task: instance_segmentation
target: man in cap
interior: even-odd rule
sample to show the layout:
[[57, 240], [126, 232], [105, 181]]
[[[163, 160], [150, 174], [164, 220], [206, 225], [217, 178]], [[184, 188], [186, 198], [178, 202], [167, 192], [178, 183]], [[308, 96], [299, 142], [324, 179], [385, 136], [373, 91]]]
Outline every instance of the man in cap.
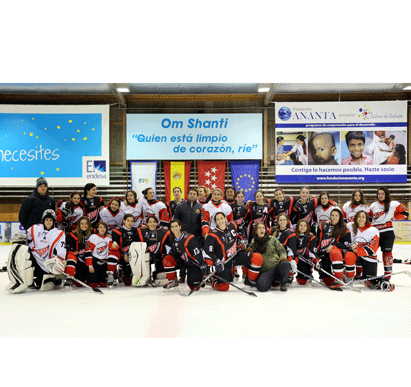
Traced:
[[19, 221], [23, 228], [27, 230], [35, 224], [41, 223], [42, 215], [46, 209], [50, 209], [55, 210], [55, 202], [53, 198], [49, 196], [48, 191], [48, 184], [46, 178], [41, 177], [36, 180], [36, 188], [29, 197], [25, 199], [21, 207], [19, 214]]

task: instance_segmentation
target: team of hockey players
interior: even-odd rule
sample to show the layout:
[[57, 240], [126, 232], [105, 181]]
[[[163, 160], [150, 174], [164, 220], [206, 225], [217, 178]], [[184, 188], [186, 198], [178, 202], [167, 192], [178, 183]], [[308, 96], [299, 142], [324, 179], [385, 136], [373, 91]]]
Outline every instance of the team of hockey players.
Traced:
[[[266, 198], [261, 190], [255, 191], [254, 200], [244, 203], [244, 193], [228, 186], [225, 193], [216, 187], [210, 194], [205, 187], [190, 189], [186, 200], [181, 197], [181, 189], [175, 188], [173, 192], [175, 200], [165, 203], [156, 199], [153, 188], [144, 189], [141, 199], [130, 189], [123, 198], [115, 197], [106, 205], [97, 194], [97, 187], [90, 183], [85, 186], [83, 195], [74, 191], [67, 201], [59, 201], [56, 212], [49, 210], [44, 211], [41, 222], [28, 228], [26, 240], [12, 244], [7, 265], [10, 282], [6, 289], [13, 294], [32, 289], [44, 291], [63, 286], [113, 287], [121, 283], [127, 286], [162, 286], [166, 289], [175, 288], [185, 281], [191, 290], [198, 290], [207, 284], [219, 291], [227, 291], [235, 276], [239, 277], [236, 267], [241, 267], [245, 286], [263, 291], [278, 287], [285, 292], [295, 278], [299, 287], [315, 281], [329, 288], [348, 287], [355, 283], [362, 283], [370, 288], [391, 291], [396, 287], [389, 281], [392, 274], [394, 235], [392, 220], [408, 219], [408, 210], [400, 203], [392, 199], [387, 188], [382, 187], [377, 190], [375, 201], [368, 206], [360, 188], [354, 191], [350, 200], [340, 209], [326, 191], [317, 196], [310, 195], [309, 187], [302, 187], [299, 197], [286, 196], [282, 189], [276, 189], [273, 198]], [[381, 248], [385, 275], [377, 276], [377, 251]], [[318, 271], [320, 282], [313, 277], [314, 270]]]

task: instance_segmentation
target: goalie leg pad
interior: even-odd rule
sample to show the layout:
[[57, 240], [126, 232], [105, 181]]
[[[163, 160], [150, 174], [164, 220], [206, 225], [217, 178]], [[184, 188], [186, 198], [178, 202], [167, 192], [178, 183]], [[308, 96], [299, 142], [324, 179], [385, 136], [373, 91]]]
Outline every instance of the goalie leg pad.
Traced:
[[54, 289], [55, 287], [55, 282], [56, 276], [52, 274], [44, 274], [43, 277], [41, 285], [39, 289], [41, 291], [49, 291]]
[[163, 286], [169, 283], [169, 281], [165, 272], [159, 272], [161, 273], [156, 273], [156, 276], [154, 280], [154, 284], [156, 287], [159, 286]]
[[13, 244], [9, 253], [9, 257], [7, 263], [7, 270], [9, 278], [11, 282], [6, 288], [7, 291], [11, 293], [19, 293], [24, 292], [27, 288], [33, 284], [33, 275], [34, 269], [32, 266], [32, 262], [30, 259], [30, 255], [29, 251], [28, 246], [20, 244]]
[[137, 287], [146, 286], [151, 275], [150, 256], [146, 251], [147, 247], [147, 244], [143, 242], [134, 242], [130, 244], [129, 253], [129, 261], [131, 269], [133, 274], [132, 279], [132, 284]]

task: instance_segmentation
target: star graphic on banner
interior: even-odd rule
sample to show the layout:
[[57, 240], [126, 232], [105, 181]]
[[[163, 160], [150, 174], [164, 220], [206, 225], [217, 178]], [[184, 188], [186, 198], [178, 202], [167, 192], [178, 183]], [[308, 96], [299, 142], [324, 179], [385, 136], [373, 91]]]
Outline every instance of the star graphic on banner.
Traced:
[[215, 175], [211, 177], [211, 178], [214, 182], [217, 178]]
[[211, 169], [212, 173], [216, 173], [217, 171], [217, 169], [215, 167]]
[[216, 183], [215, 185], [214, 183], [211, 187], [214, 189], [217, 187]]
[[238, 190], [242, 190], [245, 192], [252, 191], [255, 187], [256, 183], [254, 178], [249, 174], [243, 174], [245, 175], [240, 175], [236, 182], [236, 187]]
[[205, 183], [205, 185], [210, 185], [211, 183], [211, 181], [210, 180], [206, 180]]
[[209, 171], [205, 173], [205, 176], [209, 177], [211, 174], [211, 172]]

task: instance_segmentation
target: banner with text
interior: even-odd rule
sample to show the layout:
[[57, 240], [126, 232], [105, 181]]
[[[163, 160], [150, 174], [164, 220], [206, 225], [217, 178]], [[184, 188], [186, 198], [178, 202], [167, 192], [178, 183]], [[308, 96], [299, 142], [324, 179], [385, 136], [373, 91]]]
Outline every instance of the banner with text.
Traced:
[[369, 102], [335, 102], [275, 103], [276, 155], [276, 183], [399, 183], [407, 181], [407, 101], [373, 101]]
[[50, 187], [83, 185], [92, 182], [100, 186], [109, 186], [109, 105], [61, 106], [41, 105], [0, 105], [0, 183], [4, 186], [35, 186], [36, 179], [40, 177], [46, 178]]
[[127, 114], [127, 159], [139, 159], [146, 160], [154, 157], [160, 160], [193, 160], [232, 159], [262, 159], [262, 114], [256, 114]]

